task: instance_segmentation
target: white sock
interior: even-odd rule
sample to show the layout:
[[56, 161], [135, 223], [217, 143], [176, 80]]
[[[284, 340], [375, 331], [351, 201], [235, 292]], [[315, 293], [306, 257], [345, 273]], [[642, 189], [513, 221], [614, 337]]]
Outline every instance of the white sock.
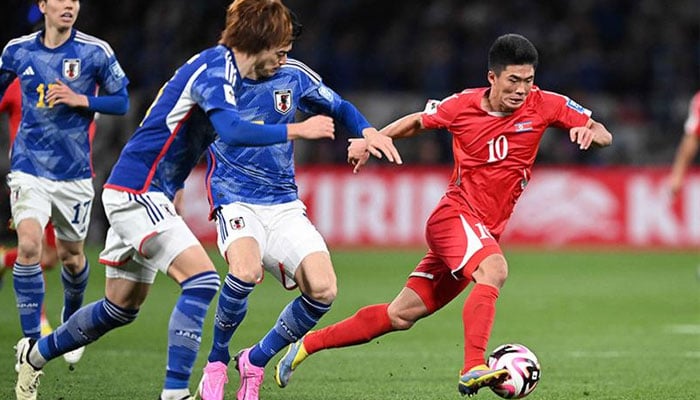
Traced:
[[160, 400], [181, 400], [189, 398], [190, 394], [188, 389], [163, 389], [162, 394], [161, 392]]

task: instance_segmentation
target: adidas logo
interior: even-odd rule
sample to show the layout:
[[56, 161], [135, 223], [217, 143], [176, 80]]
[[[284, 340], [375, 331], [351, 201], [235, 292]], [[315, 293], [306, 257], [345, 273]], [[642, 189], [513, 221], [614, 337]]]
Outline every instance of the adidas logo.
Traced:
[[32, 67], [30, 66], [28, 66], [22, 73], [21, 75], [24, 76], [31, 76], [35, 75], [35, 74]]

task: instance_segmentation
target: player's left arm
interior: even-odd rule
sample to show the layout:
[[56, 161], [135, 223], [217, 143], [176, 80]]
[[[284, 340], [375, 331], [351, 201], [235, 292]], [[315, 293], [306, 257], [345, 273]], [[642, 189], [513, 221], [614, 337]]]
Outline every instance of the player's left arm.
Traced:
[[695, 135], [689, 132], [683, 136], [683, 138], [676, 151], [670, 175], [668, 179], [668, 183], [671, 194], [675, 196], [680, 190], [685, 174], [694, 158], [700, 149], [700, 135]]
[[609, 146], [612, 142], [612, 135], [603, 124], [596, 121], [591, 118], [590, 117], [586, 124], [587, 125], [570, 128], [569, 133], [571, 142], [578, 144], [581, 150], [586, 150], [593, 144], [599, 147], [604, 147]]
[[112, 94], [97, 96], [89, 96], [75, 92], [66, 84], [57, 78], [55, 84], [50, 86], [46, 99], [49, 103], [58, 104], [64, 104], [71, 107], [81, 107], [89, 110], [106, 114], [124, 115], [128, 109], [129, 103], [129, 99], [126, 87], [124, 87]]
[[[371, 125], [363, 114], [350, 102], [344, 99], [330, 88], [321, 82], [310, 79], [308, 74], [301, 74], [299, 78], [300, 86], [309, 88], [301, 98], [300, 107], [303, 111], [318, 114], [328, 114], [347, 128], [356, 137], [365, 140], [355, 141], [354, 147], [358, 147], [364, 143], [370, 154], [378, 158], [386, 157], [388, 161], [401, 164], [402, 160], [398, 151], [395, 147], [391, 138], [379, 134], [376, 128]], [[348, 157], [349, 163], [351, 156], [349, 152]]]

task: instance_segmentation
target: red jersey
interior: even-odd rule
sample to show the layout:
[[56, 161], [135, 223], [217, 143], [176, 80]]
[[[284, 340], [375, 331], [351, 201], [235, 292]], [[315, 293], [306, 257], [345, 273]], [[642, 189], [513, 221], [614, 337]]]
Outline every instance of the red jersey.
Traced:
[[542, 135], [548, 127], [553, 126], [568, 130], [573, 127], [585, 126], [590, 118], [590, 111], [564, 96], [534, 87], [521, 107], [511, 114], [488, 112], [481, 107], [482, 99], [488, 95], [489, 88], [468, 89], [444, 99], [433, 109], [422, 113], [422, 125], [428, 129], [447, 129], [453, 136], [453, 150], [455, 164], [447, 195], [461, 198], [497, 240], [501, 235], [517, 201], [531, 177], [531, 172]]
[[16, 78], [7, 88], [0, 104], [0, 113], [8, 113], [9, 122], [10, 148], [13, 142], [21, 121], [21, 91], [19, 81], [20, 80]]
[[693, 97], [690, 103], [688, 114], [684, 127], [685, 133], [689, 135], [694, 135], [700, 137], [700, 91], [698, 91]]

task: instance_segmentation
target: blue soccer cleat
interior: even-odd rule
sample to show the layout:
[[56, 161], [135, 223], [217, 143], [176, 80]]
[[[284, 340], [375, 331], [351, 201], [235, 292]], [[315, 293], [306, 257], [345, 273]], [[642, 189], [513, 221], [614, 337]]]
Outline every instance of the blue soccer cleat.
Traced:
[[288, 384], [292, 373], [300, 363], [308, 357], [308, 353], [307, 353], [303, 343], [303, 338], [298, 341], [290, 345], [286, 354], [280, 359], [275, 368], [275, 380], [278, 386], [282, 388], [286, 387]]

